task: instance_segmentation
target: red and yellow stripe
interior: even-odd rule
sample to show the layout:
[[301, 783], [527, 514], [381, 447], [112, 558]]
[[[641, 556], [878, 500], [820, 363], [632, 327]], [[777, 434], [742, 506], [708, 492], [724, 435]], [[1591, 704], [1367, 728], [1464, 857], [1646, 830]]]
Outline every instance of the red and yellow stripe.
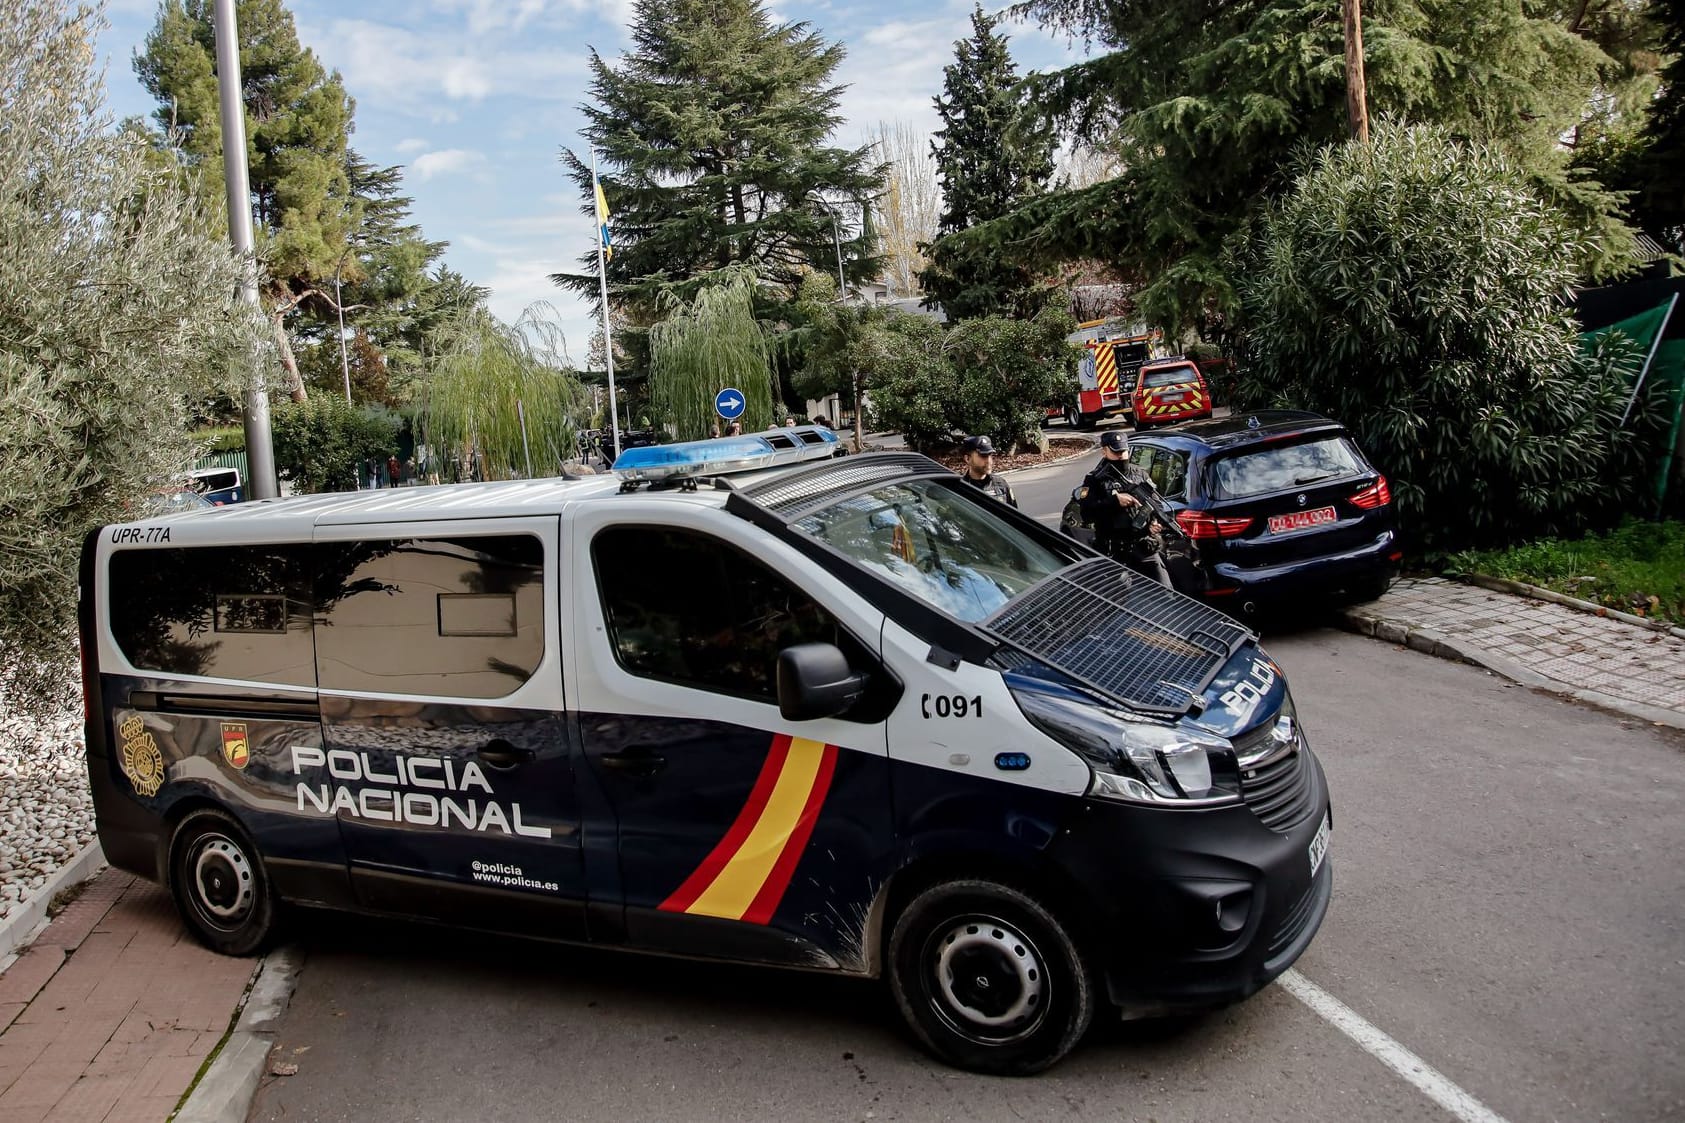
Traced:
[[1115, 352], [1111, 343], [1103, 342], [1096, 345], [1096, 376], [1097, 386], [1103, 394], [1114, 394], [1118, 387], [1118, 377]]
[[834, 773], [838, 751], [835, 746], [779, 734], [774, 739], [752, 791], [726, 834], [685, 882], [660, 906], [661, 910], [739, 920], [760, 924], [769, 923], [791, 879], [821, 811]]

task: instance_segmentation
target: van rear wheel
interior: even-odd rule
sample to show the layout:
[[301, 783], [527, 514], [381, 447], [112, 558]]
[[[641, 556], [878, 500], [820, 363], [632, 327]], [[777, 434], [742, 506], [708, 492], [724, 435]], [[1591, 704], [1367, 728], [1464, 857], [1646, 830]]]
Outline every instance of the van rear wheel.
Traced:
[[185, 816], [173, 835], [170, 850], [170, 890], [184, 921], [200, 941], [221, 954], [247, 957], [260, 949], [272, 935], [275, 919], [273, 892], [261, 859], [247, 833], [230, 816], [216, 810], [200, 810]]
[[1040, 902], [1011, 887], [980, 879], [942, 883], [920, 893], [897, 918], [888, 948], [890, 985], [902, 1014], [917, 1037], [936, 1057], [959, 1068], [996, 1075], [1028, 1075], [1044, 1070], [1063, 1058], [1085, 1033], [1093, 1014], [1095, 988], [1091, 971], [1070, 933]]

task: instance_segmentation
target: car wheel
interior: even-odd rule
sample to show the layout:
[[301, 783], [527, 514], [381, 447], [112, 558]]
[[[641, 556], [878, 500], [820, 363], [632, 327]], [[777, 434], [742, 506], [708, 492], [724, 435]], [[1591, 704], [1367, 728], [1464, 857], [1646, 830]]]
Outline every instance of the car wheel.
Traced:
[[251, 955], [262, 947], [273, 932], [276, 912], [271, 886], [261, 858], [246, 832], [229, 816], [213, 809], [191, 812], [177, 827], [170, 845], [170, 890], [184, 921], [200, 941], [219, 953], [234, 956]]
[[1028, 1075], [1044, 1070], [1063, 1058], [1081, 1038], [1092, 1018], [1096, 990], [1092, 972], [1071, 934], [1039, 901], [1011, 887], [980, 879], [942, 883], [920, 893], [896, 919], [888, 950], [890, 983], [897, 1003], [911, 1030], [936, 1057], [959, 1068], [995, 1075]]
[[1376, 601], [1382, 598], [1390, 586], [1391, 580], [1387, 574], [1381, 573], [1352, 582], [1348, 591], [1356, 603], [1366, 603]]

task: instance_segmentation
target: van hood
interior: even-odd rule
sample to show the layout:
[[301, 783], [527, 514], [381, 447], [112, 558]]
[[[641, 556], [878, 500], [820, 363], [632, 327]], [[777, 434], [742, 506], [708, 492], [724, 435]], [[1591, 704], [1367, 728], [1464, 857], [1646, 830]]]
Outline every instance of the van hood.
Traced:
[[[1091, 558], [1066, 567], [1016, 596], [979, 627], [1001, 645], [995, 658], [1008, 670], [1034, 674], [1036, 664], [1128, 710], [1169, 719], [1201, 714], [1212, 707], [1211, 689], [1223, 674], [1231, 677], [1231, 693], [1253, 672], [1251, 660], [1236, 661], [1243, 649], [1257, 650], [1255, 633], [1217, 610], [1166, 588], [1108, 558]], [[1215, 704], [1227, 706], [1227, 702], [1220, 691]]]

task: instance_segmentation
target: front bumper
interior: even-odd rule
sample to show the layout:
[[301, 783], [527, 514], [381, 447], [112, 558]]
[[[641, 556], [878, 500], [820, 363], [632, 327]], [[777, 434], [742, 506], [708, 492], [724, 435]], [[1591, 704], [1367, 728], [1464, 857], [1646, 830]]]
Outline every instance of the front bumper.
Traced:
[[1245, 805], [1206, 811], [1169, 811], [1087, 801], [1088, 811], [1062, 839], [1060, 859], [1091, 893], [1091, 937], [1110, 1000], [1129, 1018], [1213, 1008], [1243, 999], [1267, 985], [1296, 961], [1317, 934], [1332, 897], [1331, 857], [1326, 854], [1313, 876], [1308, 848], [1330, 809], [1325, 777], [1313, 754], [1304, 749], [1310, 800], [1307, 816], [1285, 831], [1270, 830]]

